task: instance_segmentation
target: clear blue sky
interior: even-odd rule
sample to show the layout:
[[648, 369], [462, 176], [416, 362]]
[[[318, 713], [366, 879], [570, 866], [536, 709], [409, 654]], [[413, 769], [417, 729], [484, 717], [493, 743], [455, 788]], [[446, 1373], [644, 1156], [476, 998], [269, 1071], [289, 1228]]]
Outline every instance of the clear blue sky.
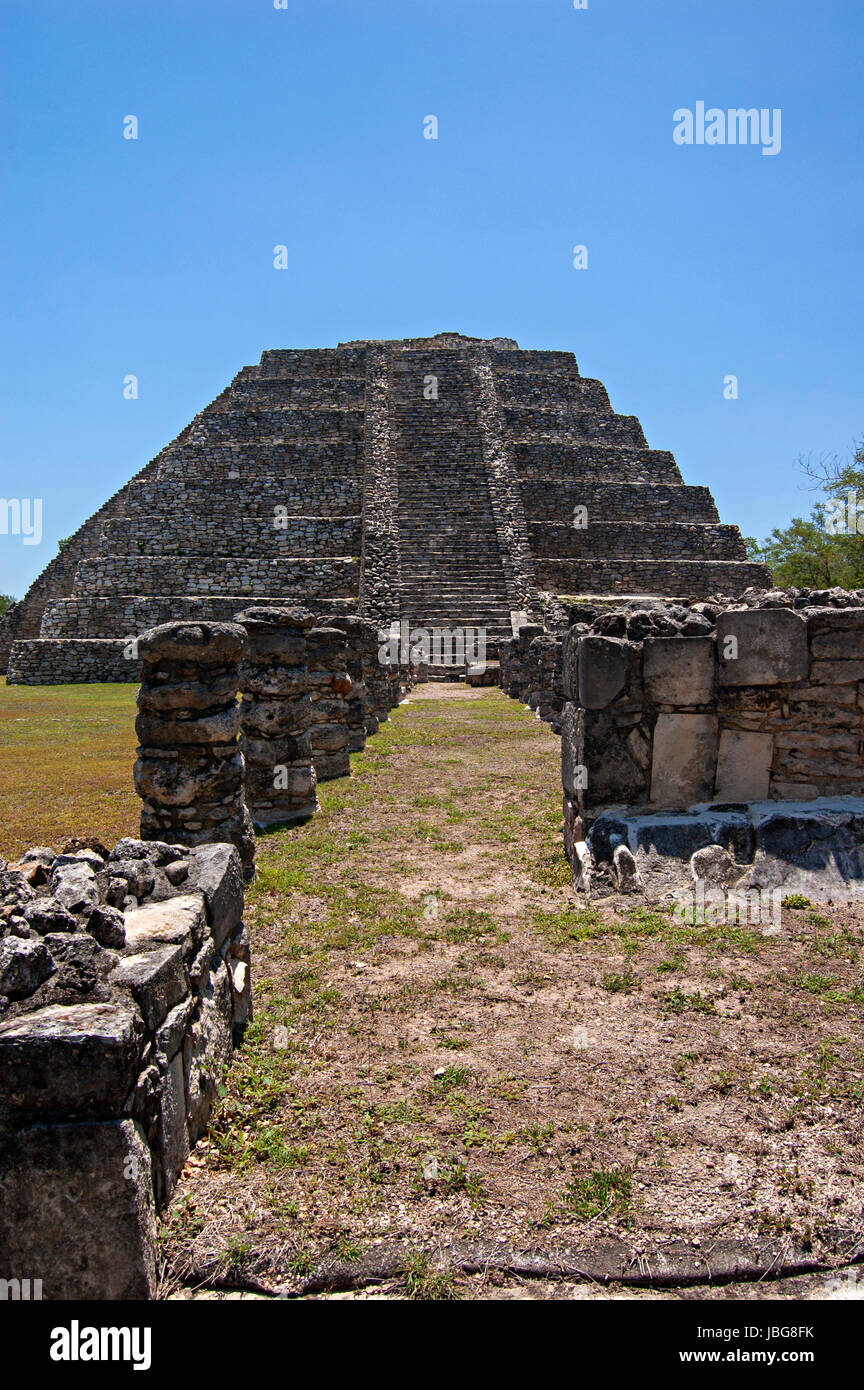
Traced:
[[[257, 0], [0, 0], [2, 39], [2, 495], [44, 498], [44, 541], [38, 548], [0, 534], [0, 591], [20, 594], [70, 532], [163, 446], [263, 348], [328, 345], [350, 338], [412, 336], [444, 330], [515, 337], [522, 346], [574, 350], [582, 372], [605, 381], [616, 409], [640, 416], [651, 446], [674, 450], [686, 481], [711, 486], [723, 517], [760, 536], [810, 505], [793, 465], [800, 454], [847, 451], [864, 433], [862, 349], [862, 0], [592, 0], [583, 12], [563, 0], [294, 0], [283, 11]], [[714, 107], [782, 108], [782, 150], [773, 158], [752, 147], [679, 147], [672, 141], [673, 112], [701, 100]], [[140, 121], [138, 142], [122, 139], [122, 119], [133, 113]], [[439, 119], [438, 142], [423, 139], [421, 122], [431, 113]], [[589, 246], [588, 270], [573, 270], [571, 247]], [[272, 269], [275, 244], [289, 247], [290, 270]], [[723, 378], [739, 376], [739, 400], [723, 400]], [[128, 372], [140, 378], [139, 400], [122, 399]]]

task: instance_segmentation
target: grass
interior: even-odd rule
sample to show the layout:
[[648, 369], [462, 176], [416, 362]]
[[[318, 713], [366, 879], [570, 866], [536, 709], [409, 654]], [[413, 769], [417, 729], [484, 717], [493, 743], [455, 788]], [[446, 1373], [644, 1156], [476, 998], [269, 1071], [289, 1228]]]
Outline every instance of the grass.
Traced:
[[[661, 907], [577, 903], [561, 847], [560, 746], [550, 730], [496, 690], [419, 688], [352, 762], [352, 777], [320, 786], [321, 810], [309, 823], [262, 834], [245, 916], [252, 942], [256, 1016], [223, 1084], [208, 1139], [200, 1143], [166, 1216], [162, 1259], [177, 1277], [206, 1281], [214, 1270], [289, 1285], [337, 1256], [394, 1243], [415, 1254], [398, 1287], [413, 1298], [446, 1298], [459, 1290], [434, 1253], [449, 1241], [500, 1241], [524, 1249], [573, 1240], [573, 1225], [591, 1223], [591, 1240], [629, 1228], [649, 1245], [657, 1229], [693, 1238], [715, 1227], [742, 1238], [771, 1221], [798, 1234], [825, 1221], [853, 1224], [860, 1214], [860, 1116], [864, 1095], [862, 912], [794, 901], [776, 938], [742, 924], [683, 924]], [[2, 853], [89, 833], [109, 842], [138, 828], [138, 804], [132, 790], [134, 691], [133, 687], [0, 688]], [[718, 1181], [726, 1154], [745, 1155], [747, 1188]]]
[[68, 838], [96, 836], [109, 846], [122, 836], [138, 834], [141, 804], [133, 789], [132, 774], [137, 742], [134, 730], [136, 687], [131, 684], [72, 685], [44, 687], [6, 686], [5, 677], [0, 680], [0, 855], [14, 861], [26, 848], [40, 843], [60, 847]]

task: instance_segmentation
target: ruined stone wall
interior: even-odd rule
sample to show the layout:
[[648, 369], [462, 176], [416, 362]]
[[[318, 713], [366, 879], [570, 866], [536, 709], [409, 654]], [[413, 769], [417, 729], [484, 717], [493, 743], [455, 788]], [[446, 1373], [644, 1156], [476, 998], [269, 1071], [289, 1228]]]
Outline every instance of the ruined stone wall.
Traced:
[[350, 597], [357, 591], [358, 564], [354, 558], [310, 559], [271, 559], [258, 556], [234, 557], [229, 573], [227, 563], [219, 573], [205, 556], [175, 555], [103, 556], [83, 560], [77, 574], [76, 591], [79, 595], [175, 594], [180, 595], [227, 594], [252, 597], [260, 595], [277, 597], [292, 593], [317, 597]]
[[19, 866], [0, 865], [0, 1163], [4, 1190], [0, 1208], [0, 1277], [41, 1278], [44, 1299], [147, 1299], [157, 1291], [156, 1212], [168, 1201], [191, 1148], [204, 1132], [224, 1068], [251, 1013], [249, 942], [243, 923], [243, 888], [239, 857], [230, 845], [181, 846], [125, 839], [105, 853], [89, 850], [57, 855], [44, 847], [27, 852]]
[[7, 684], [66, 684], [108, 682], [137, 682], [140, 676], [140, 662], [134, 654], [134, 648], [127, 639], [74, 639], [41, 638], [15, 642], [12, 647], [7, 670]]
[[558, 558], [536, 558], [535, 563], [538, 585], [559, 594], [572, 595], [641, 594], [688, 598], [709, 593], [715, 588], [735, 591], [748, 585], [768, 588], [768, 572], [764, 566], [736, 561], [668, 560], [617, 561], [564, 559]]
[[752, 595], [747, 606], [722, 603], [603, 614], [591, 625], [576, 623], [565, 638], [562, 764], [565, 794], [590, 816], [609, 804], [685, 807], [700, 802], [747, 802], [864, 794], [864, 591]]
[[[251, 514], [238, 508], [226, 519], [212, 509], [199, 513], [192, 527], [187, 514], [168, 513], [162, 520], [159, 547], [161, 555], [240, 556], [256, 555], [261, 561], [283, 556], [360, 556], [360, 516], [323, 517], [314, 515], [280, 515], [278, 526], [272, 513]], [[152, 543], [154, 519], [140, 514], [117, 518], [108, 522], [103, 529], [103, 549], [115, 556], [145, 554]]]

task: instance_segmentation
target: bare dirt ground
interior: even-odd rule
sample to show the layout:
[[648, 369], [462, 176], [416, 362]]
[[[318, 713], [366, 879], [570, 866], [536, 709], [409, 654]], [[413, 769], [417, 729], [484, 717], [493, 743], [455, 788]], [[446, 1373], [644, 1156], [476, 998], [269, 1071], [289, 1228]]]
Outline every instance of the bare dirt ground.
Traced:
[[321, 813], [308, 825], [276, 832], [259, 841], [258, 876], [247, 907], [256, 983], [255, 1021], [233, 1063], [209, 1139], [196, 1147], [167, 1214], [162, 1238], [166, 1295], [206, 1286], [324, 1297], [331, 1288], [379, 1284], [379, 1296], [450, 1297], [584, 1297], [622, 1279], [693, 1284], [689, 1296], [713, 1296], [709, 1280], [763, 1276], [749, 1297], [861, 1296], [854, 1279], [826, 1289], [824, 1275], [783, 1293], [773, 1276], [847, 1264], [862, 1251], [862, 1026], [862, 910], [786, 906], [779, 935], [751, 925], [687, 926], [625, 898], [599, 908], [578, 906], [561, 852], [559, 742], [548, 728], [496, 690], [434, 685], [418, 687], [353, 763], [353, 777], [323, 785]]

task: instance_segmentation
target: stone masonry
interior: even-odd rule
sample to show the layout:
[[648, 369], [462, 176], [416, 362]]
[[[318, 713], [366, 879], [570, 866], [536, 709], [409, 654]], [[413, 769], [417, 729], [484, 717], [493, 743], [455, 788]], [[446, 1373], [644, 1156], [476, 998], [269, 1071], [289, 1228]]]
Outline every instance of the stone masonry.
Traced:
[[246, 645], [246, 632], [239, 624], [164, 624], [142, 635], [137, 646], [143, 669], [136, 729], [140, 742], [134, 773], [135, 789], [142, 798], [141, 837], [194, 845], [215, 841], [236, 844], [245, 870], [251, 874], [254, 858], [254, 835], [244, 799], [244, 763], [238, 740], [239, 716], [237, 701], [240, 657]]
[[238, 616], [249, 640], [241, 664], [240, 679], [243, 695], [240, 711], [241, 744], [245, 762], [245, 796], [254, 824], [261, 827], [306, 819], [317, 811], [316, 777], [310, 736], [311, 708], [308, 683], [306, 634], [315, 622], [312, 614], [303, 609], [253, 607]]
[[511, 339], [482, 340], [446, 332], [430, 338], [341, 344], [336, 349], [267, 351], [256, 366], [244, 367], [225, 391], [75, 533], [22, 599], [0, 621], [0, 665], [12, 683], [138, 679], [128, 646], [140, 632], [173, 620], [229, 621], [250, 604], [337, 606], [384, 626], [403, 619], [418, 628], [484, 628], [489, 658], [512, 635], [511, 613], [539, 618], [551, 595], [657, 594], [692, 599], [769, 583], [765, 567], [747, 563], [738, 529], [720, 523], [708, 490], [684, 485], [671, 453], [648, 449], [638, 419], [613, 413], [602, 383], [581, 377], [571, 353], [520, 350]]
[[732, 854], [749, 887], [784, 887], [821, 893], [864, 892], [864, 591], [792, 592], [746, 593], [740, 601], [723, 599], [682, 608], [655, 602], [650, 608], [607, 611], [572, 625], [563, 642], [562, 772], [566, 845], [579, 881], [584, 879], [586, 838], [595, 857], [611, 859], [614, 846], [630, 840], [655, 854], [688, 855], [713, 844]]
[[124, 839], [109, 852], [104, 847], [57, 854], [44, 846], [27, 851], [19, 865], [0, 865], [0, 1278], [40, 1279], [45, 1300], [147, 1299], [157, 1292], [156, 1214], [168, 1201], [191, 1149], [204, 1130], [234, 1044], [251, 1016], [249, 941], [242, 919], [244, 898], [240, 859], [230, 844], [184, 845]]

